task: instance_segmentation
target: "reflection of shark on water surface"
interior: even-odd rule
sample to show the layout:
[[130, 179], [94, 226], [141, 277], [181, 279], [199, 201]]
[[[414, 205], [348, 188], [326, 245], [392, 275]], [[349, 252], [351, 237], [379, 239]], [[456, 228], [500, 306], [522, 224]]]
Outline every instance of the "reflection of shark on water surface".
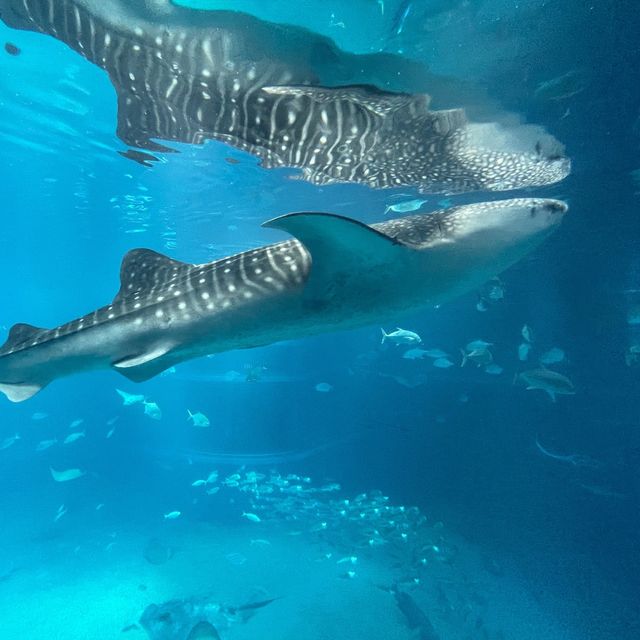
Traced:
[[[469, 123], [462, 109], [430, 110], [428, 95], [380, 91], [372, 85], [384, 77], [432, 77], [419, 65], [390, 54], [354, 55], [340, 50], [328, 39], [301, 28], [268, 23], [239, 12], [201, 11], [173, 5], [167, 0], [0, 0], [0, 17], [8, 26], [52, 35], [107, 72], [118, 96], [117, 135], [128, 145], [153, 152], [172, 150], [155, 140], [201, 143], [208, 139], [218, 140], [256, 155], [265, 168], [288, 167], [302, 169], [302, 178], [317, 184], [355, 182], [374, 187], [416, 186], [423, 191], [503, 190], [554, 183], [567, 176], [570, 166], [561, 144], [539, 127], [519, 125], [505, 126], [490, 122]], [[156, 158], [146, 152], [131, 150], [123, 154], [145, 164]]]
[[12, 402], [26, 400], [56, 378], [87, 370], [112, 368], [133, 381], [145, 381], [173, 365], [198, 356], [387, 321], [401, 313], [437, 304], [477, 287], [530, 252], [557, 227], [568, 207], [560, 201], [539, 199], [515, 199], [455, 207], [429, 214], [409, 216], [370, 226], [345, 217], [319, 213], [294, 213], [271, 220], [265, 226], [290, 232], [295, 238], [205, 264], [185, 264], [144, 248], [127, 253], [121, 266], [121, 288], [111, 304], [50, 331], [25, 324], [14, 325], [0, 351], [0, 389]]

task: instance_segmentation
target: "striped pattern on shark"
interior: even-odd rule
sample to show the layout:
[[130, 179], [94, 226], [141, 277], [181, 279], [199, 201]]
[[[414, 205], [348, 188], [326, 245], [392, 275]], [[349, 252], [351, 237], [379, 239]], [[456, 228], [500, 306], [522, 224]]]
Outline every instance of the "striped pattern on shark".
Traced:
[[147, 380], [179, 362], [210, 353], [268, 344], [278, 341], [385, 321], [405, 312], [440, 303], [478, 286], [531, 251], [557, 226], [567, 208], [563, 202], [540, 199], [515, 199], [468, 205], [388, 221], [369, 226], [352, 219], [325, 213], [292, 213], [267, 222], [265, 226], [285, 231], [296, 237], [205, 264], [185, 264], [144, 248], [127, 253], [121, 266], [121, 288], [111, 304], [54, 329], [41, 329], [25, 324], [14, 325], [0, 351], [0, 390], [15, 402], [27, 399], [58, 377], [90, 369], [112, 368], [134, 381]]
[[[173, 5], [167, 0], [0, 0], [0, 17], [7, 25], [52, 35], [107, 72], [118, 96], [117, 135], [128, 145], [153, 152], [172, 150], [157, 140], [202, 144], [207, 139], [219, 140], [257, 156], [264, 168], [289, 167], [300, 169], [302, 178], [316, 184], [355, 182], [375, 188], [414, 186], [425, 192], [498, 191], [555, 183], [568, 175], [571, 166], [560, 143], [538, 127], [519, 125], [507, 128], [494, 123], [469, 123], [463, 109], [430, 110], [428, 95], [384, 92], [368, 84], [324, 87], [321, 83], [373, 82], [363, 69], [382, 60], [402, 70], [398, 57], [385, 54], [356, 56], [339, 50], [332, 41], [300, 28], [271, 24], [237, 12], [201, 11]], [[149, 153], [131, 150], [123, 154], [144, 164], [154, 159]]]

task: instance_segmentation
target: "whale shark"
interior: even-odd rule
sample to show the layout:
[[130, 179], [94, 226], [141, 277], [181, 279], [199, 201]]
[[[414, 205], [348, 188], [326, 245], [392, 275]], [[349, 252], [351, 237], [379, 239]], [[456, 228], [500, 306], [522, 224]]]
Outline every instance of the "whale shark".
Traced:
[[538, 126], [489, 121], [470, 122], [463, 108], [430, 109], [431, 97], [423, 92], [389, 90], [393, 78], [408, 78], [404, 85], [443, 84], [421, 65], [393, 54], [353, 54], [340, 50], [332, 40], [299, 27], [269, 23], [240, 12], [199, 10], [175, 5], [168, 0], [0, 0], [0, 19], [10, 27], [47, 34], [59, 40], [107, 73], [117, 95], [117, 135], [130, 149], [119, 153], [146, 166], [158, 159], [153, 153], [172, 151], [171, 142], [198, 144], [214, 139], [258, 157], [262, 168], [291, 168], [299, 171], [297, 177], [315, 184], [358, 183], [374, 188], [412, 186], [423, 192], [500, 191], [551, 184], [564, 179], [571, 169], [562, 144]]
[[125, 254], [120, 271], [120, 289], [111, 303], [59, 327], [47, 330], [26, 324], [14, 325], [0, 351], [0, 390], [13, 402], [25, 401], [56, 378], [91, 369], [111, 368], [134, 382], [145, 381], [177, 363], [206, 354], [265, 345], [284, 340], [363, 326], [375, 322], [389, 322], [400, 314], [441, 303], [477, 287], [527, 254], [557, 227], [568, 207], [558, 200], [526, 198], [472, 204], [394, 219], [371, 225], [331, 213], [303, 212], [286, 214], [263, 223], [266, 228], [283, 231], [294, 237], [205, 264], [187, 264], [147, 249], [135, 249]]

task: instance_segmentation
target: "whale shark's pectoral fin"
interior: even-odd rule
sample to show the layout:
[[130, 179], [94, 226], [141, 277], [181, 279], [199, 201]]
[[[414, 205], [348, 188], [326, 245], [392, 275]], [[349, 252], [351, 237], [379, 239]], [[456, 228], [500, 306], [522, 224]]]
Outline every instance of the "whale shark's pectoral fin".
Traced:
[[150, 350], [124, 357], [112, 362], [112, 366], [120, 373], [129, 379], [135, 382], [143, 382], [159, 374], [171, 365], [166, 356], [170, 352], [174, 345], [169, 343], [159, 345]]
[[46, 385], [30, 384], [18, 384], [0, 383], [0, 392], [4, 394], [11, 402], [18, 403], [26, 400], [32, 397], [42, 389]]
[[312, 262], [310, 275], [305, 287], [305, 294], [310, 298], [318, 300], [325, 298], [350, 281], [357, 279], [361, 287], [367, 280], [372, 281], [380, 277], [383, 270], [387, 273], [394, 272], [415, 250], [408, 245], [382, 233], [359, 221], [338, 215], [325, 213], [303, 212], [289, 214], [267, 221], [262, 226], [287, 231], [302, 243], [311, 255]]
[[121, 264], [120, 275], [121, 288], [114, 299], [115, 303], [134, 296], [144, 297], [153, 293], [156, 288], [166, 286], [173, 282], [177, 284], [187, 277], [194, 265], [175, 260], [152, 250], [140, 248], [129, 251], [124, 257]]

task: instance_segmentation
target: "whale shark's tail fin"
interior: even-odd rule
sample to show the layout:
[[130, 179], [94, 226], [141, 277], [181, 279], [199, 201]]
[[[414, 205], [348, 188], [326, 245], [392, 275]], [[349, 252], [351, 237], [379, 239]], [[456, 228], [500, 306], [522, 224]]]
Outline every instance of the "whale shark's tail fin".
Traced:
[[[37, 374], [33, 371], [33, 380], [30, 374], [29, 379], [14, 381], [4, 381], [0, 371], [0, 390], [11, 402], [20, 402], [29, 399], [47, 385], [50, 380], [39, 380]], [[14, 325], [10, 330], [7, 340], [0, 348], [0, 359], [4, 356], [8, 356], [34, 343], [46, 329], [44, 329], [23, 323], [19, 323]]]

